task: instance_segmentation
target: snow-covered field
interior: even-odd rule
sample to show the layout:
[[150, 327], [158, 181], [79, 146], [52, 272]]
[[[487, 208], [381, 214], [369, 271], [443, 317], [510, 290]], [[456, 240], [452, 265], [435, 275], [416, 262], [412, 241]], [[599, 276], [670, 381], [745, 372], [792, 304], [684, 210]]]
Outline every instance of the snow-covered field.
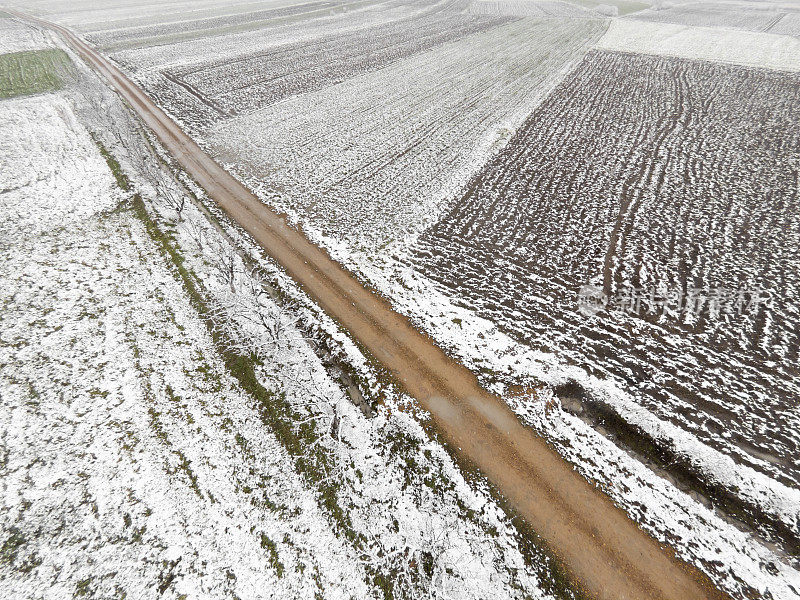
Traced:
[[[0, 150], [0, 294], [3, 324], [0, 340], [0, 394], [3, 406], [0, 445], [0, 594], [9, 598], [134, 597], [377, 598], [389, 589], [398, 598], [432, 594], [441, 598], [548, 598], [557, 587], [546, 556], [526, 543], [478, 478], [468, 483], [441, 446], [426, 434], [417, 420], [399, 408], [404, 399], [392, 394], [371, 418], [364, 416], [314, 350], [320, 340], [307, 340], [309, 327], [339, 340], [336, 351], [359, 369], [366, 389], [378, 385], [356, 348], [233, 228], [224, 228], [197, 203], [176, 210], [170, 199], [188, 192], [170, 176], [150, 180], [141, 160], [158, 165], [117, 99], [84, 71], [64, 92], [3, 101], [0, 108], [5, 134]], [[254, 356], [252, 379], [232, 367], [231, 356]], [[294, 308], [281, 307], [284, 295], [295, 296]], [[110, 168], [117, 156], [123, 165], [116, 173]]]
[[[86, 130], [80, 126], [66, 98], [55, 95], [4, 102], [0, 109], [6, 128], [2, 157], [2, 258], [3, 331], [2, 336], [2, 465], [3, 597], [69, 597], [83, 590], [97, 597], [145, 597], [157, 589], [169, 590], [168, 596], [235, 593], [250, 597], [266, 587], [289, 597], [317, 587], [314, 576], [333, 593], [364, 589], [363, 575], [352, 552], [337, 537], [270, 432], [260, 425], [251, 404], [226, 373], [202, 323], [189, 305], [185, 293], [141, 225], [128, 210], [116, 210], [126, 199]], [[275, 543], [286, 576], [281, 579], [260, 539], [262, 535]]]
[[653, 23], [632, 19], [626, 20], [620, 19], [612, 22], [608, 31], [597, 43], [596, 48], [607, 50], [667, 56], [732, 64], [794, 72], [800, 71], [800, 38], [770, 33], [752, 32], [710, 27], [700, 27], [666, 23]]
[[42, 49], [48, 46], [49, 35], [39, 30], [28, 27], [16, 21], [4, 18], [0, 18], [0, 54]]
[[214, 155], [276, 207], [347, 247], [371, 252], [420, 232], [437, 212], [439, 203], [457, 193], [483, 161], [501, 146], [565, 71], [603, 31], [603, 23], [590, 20], [569, 20], [562, 23], [524, 20], [477, 34], [315, 93], [302, 94], [247, 115], [228, 119], [202, 135]]
[[690, 26], [745, 30], [796, 35], [800, 34], [796, 28], [797, 18], [800, 14], [800, 7], [797, 3], [780, 0], [729, 0], [721, 2], [709, 1], [667, 1], [653, 2], [652, 8], [632, 14], [630, 18], [662, 23], [682, 24]]
[[[790, 364], [797, 327], [794, 304], [767, 329], [786, 332], [777, 397], [780, 419], [763, 406], [763, 385], [748, 392], [726, 363], [711, 405], [749, 405], [761, 439], [737, 446], [738, 426], [712, 430], [692, 402], [652, 406], [633, 393], [637, 385], [576, 362], [564, 331], [542, 332], [535, 347], [526, 339], [524, 303], [515, 301], [511, 261], [474, 280], [495, 294], [491, 311], [473, 302], [481, 286], [440, 283], [483, 251], [470, 240], [516, 231], [520, 215], [535, 205], [537, 181], [555, 185], [559, 175], [548, 156], [579, 167], [582, 149], [603, 142], [636, 152], [633, 115], [623, 104], [601, 111], [611, 125], [579, 145], [579, 106], [566, 117], [552, 116], [547, 100], [593, 60], [611, 60], [640, 119], [655, 119], [654, 133], [678, 111], [657, 73], [673, 73], [675, 89], [707, 94], [692, 130], [700, 131], [726, 110], [713, 104], [732, 95], [735, 81], [757, 80], [760, 95], [781, 79], [774, 111], [717, 134], [754, 150], [753, 127], [799, 114], [794, 89], [800, 58], [792, 3], [721, 3], [696, 6], [675, 3], [507, 1], [310, 4], [300, 11], [292, 2], [124, 2], [108, 8], [51, 0], [29, 2], [25, 8], [75, 27], [100, 46], [233, 173], [388, 299], [457, 358], [655, 537], [668, 543], [735, 597], [798, 598], [800, 583], [795, 543], [800, 537], [800, 495], [796, 483], [796, 367]], [[165, 585], [165, 594], [306, 597], [320, 589], [327, 597], [370, 597], [378, 594], [377, 572], [403, 573], [404, 593], [448, 597], [547, 597], [554, 585], [545, 557], [525, 544], [479, 482], [466, 482], [439, 445], [431, 441], [351, 342], [234, 228], [190, 203], [179, 215], [137, 169], [136, 152], [105, 139], [135, 183], [131, 192], [120, 192], [64, 94], [0, 102], [0, 112], [16, 133], [0, 143], [3, 157], [21, 154], [29, 140], [52, 139], [52, 147], [32, 143], [27, 166], [10, 159], [3, 171], [4, 240], [15, 230], [29, 231], [2, 245], [4, 281], [33, 281], [45, 287], [3, 296], [2, 393], [8, 420], [3, 447], [3, 532], [15, 552], [0, 587], [37, 597], [31, 590], [95, 588], [102, 597], [129, 580], [130, 592]], [[189, 299], [173, 264], [129, 206], [133, 191], [141, 191], [149, 213], [197, 283], [229, 348], [259, 356], [258, 379], [294, 419], [315, 423], [323, 459], [298, 469], [297, 433], [280, 433], [226, 366], [225, 350]], [[675, 134], [674, 144], [657, 156], [651, 175], [688, 155], [687, 181], [712, 181], [716, 198], [737, 191], [730, 204], [695, 203], [705, 238], [727, 241], [732, 224], [748, 219], [758, 174], [708, 174], [713, 165], [732, 168], [731, 158], [715, 150], [712, 163], [702, 159], [710, 144]], [[783, 540], [751, 524], [635, 451], [557, 390], [578, 387], [691, 468], [694, 475], [782, 527]], [[464, 220], [463, 237], [431, 242], [494, 169], [515, 205], [496, 197], [486, 221]], [[616, 202], [615, 166], [597, 161], [581, 177], [558, 187], [578, 213], [596, 201]], [[305, 343], [312, 330], [359, 376], [357, 396], [387, 396], [386, 407], [370, 419], [357, 409], [318, 344]], [[797, 199], [797, 152], [771, 130], [758, 139], [775, 140], [776, 199], [785, 208]], [[414, 258], [425, 243], [434, 256], [449, 243], [467, 258], [433, 272]], [[538, 158], [519, 173], [496, 157], [521, 139]], [[640, 259], [657, 228], [631, 218], [631, 255]], [[781, 227], [762, 217], [757, 225], [796, 241], [797, 219]], [[527, 266], [524, 293], [535, 299], [550, 288], [532, 273]], [[79, 195], [47, 193], [75, 185], [73, 157], [87, 173]], [[538, 208], [542, 224], [557, 224], [556, 192]], [[408, 30], [422, 23], [436, 24], [426, 42], [409, 43]], [[784, 258], [773, 281], [794, 282], [798, 264]], [[513, 253], [529, 257], [537, 245], [517, 236]], [[610, 230], [611, 221], [597, 214], [587, 229]], [[362, 61], [357, 48], [368, 42], [377, 55]], [[602, 93], [578, 88], [586, 107]], [[18, 39], [37, 39], [0, 20]], [[324, 500], [333, 488], [340, 513]], [[697, 272], [714, 274], [712, 260]], [[787, 429], [768, 439], [777, 422]], [[61, 133], [42, 137], [41, 126]], [[18, 211], [27, 201], [36, 212]]]

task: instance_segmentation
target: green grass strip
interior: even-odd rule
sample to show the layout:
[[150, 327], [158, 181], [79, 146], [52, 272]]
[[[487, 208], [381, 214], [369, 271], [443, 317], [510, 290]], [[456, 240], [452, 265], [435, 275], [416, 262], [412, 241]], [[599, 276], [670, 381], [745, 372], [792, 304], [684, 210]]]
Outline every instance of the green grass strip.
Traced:
[[31, 95], [61, 89], [64, 84], [64, 77], [71, 68], [71, 62], [67, 54], [59, 49], [47, 49], [42, 50], [18, 52], [0, 55], [0, 99]]

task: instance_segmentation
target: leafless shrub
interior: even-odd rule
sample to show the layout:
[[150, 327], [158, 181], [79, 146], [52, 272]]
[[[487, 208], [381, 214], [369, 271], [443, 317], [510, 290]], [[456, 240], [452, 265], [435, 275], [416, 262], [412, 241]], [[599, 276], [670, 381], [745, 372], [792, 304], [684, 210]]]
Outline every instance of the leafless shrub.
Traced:
[[130, 158], [138, 174], [153, 187], [154, 201], [163, 205], [176, 212], [179, 222], [183, 221], [183, 212], [186, 206], [187, 196], [182, 187], [154, 151], [132, 153]]
[[385, 535], [375, 534], [370, 532], [362, 550], [361, 561], [369, 570], [384, 574], [383, 585], [388, 586], [392, 598], [409, 599], [424, 597], [448, 599], [460, 597], [460, 589], [448, 589], [447, 575], [456, 571], [456, 564], [465, 558], [457, 550], [453, 542], [453, 534], [458, 529], [456, 520], [445, 522], [427, 520], [423, 526], [421, 543], [415, 545], [409, 544], [394, 546]]

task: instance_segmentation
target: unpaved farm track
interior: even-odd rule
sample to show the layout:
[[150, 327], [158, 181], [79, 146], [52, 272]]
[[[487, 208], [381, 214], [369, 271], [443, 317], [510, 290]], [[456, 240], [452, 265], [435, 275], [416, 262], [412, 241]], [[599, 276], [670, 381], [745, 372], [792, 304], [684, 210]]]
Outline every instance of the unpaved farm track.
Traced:
[[661, 546], [639, 528], [601, 492], [584, 480], [539, 437], [521, 425], [505, 403], [483, 390], [472, 373], [446, 356], [432, 341], [414, 329], [408, 321], [284, 221], [218, 165], [139, 89], [108, 61], [66, 28], [13, 11], [18, 16], [57, 32], [127, 100], [175, 158], [233, 220], [245, 228], [307, 293], [374, 355], [431, 414], [441, 435], [498, 488], [512, 508], [532, 526], [569, 570], [577, 585], [592, 597], [605, 599], [682, 600], [725, 598], [700, 571], [676, 559], [670, 549]]

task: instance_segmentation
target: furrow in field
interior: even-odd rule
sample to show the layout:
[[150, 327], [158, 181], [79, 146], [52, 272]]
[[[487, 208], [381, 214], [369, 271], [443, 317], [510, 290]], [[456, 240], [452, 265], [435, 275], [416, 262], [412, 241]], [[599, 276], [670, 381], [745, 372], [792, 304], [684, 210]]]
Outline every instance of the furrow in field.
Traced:
[[[557, 351], [569, 360], [623, 382], [643, 406], [717, 448], [794, 486], [800, 481], [795, 459], [799, 452], [792, 398], [798, 397], [797, 375], [798, 335], [792, 324], [798, 313], [800, 274], [790, 258], [798, 243], [797, 156], [791, 148], [800, 140], [800, 99], [797, 75], [673, 59], [593, 52], [470, 185], [467, 193], [452, 200], [439, 222], [422, 236], [416, 249], [415, 265], [521, 340], [533, 346]], [[590, 319], [580, 312], [577, 295], [584, 284], [598, 284], [616, 307]], [[669, 295], [683, 307], [670, 306], [664, 298]]]

